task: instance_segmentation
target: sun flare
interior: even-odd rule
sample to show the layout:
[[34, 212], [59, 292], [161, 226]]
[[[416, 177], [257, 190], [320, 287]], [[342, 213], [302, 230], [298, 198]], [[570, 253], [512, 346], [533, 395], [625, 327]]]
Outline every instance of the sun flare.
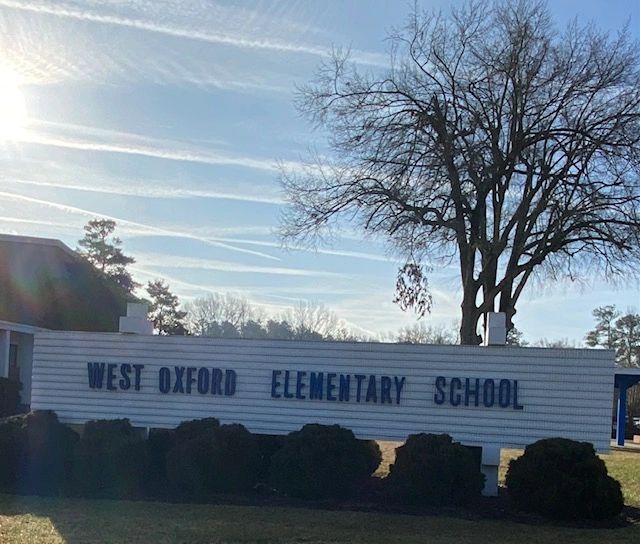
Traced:
[[0, 66], [0, 142], [14, 141], [20, 139], [26, 127], [27, 121], [27, 113], [25, 100], [19, 86], [20, 82], [16, 73], [12, 70], [8, 68]]

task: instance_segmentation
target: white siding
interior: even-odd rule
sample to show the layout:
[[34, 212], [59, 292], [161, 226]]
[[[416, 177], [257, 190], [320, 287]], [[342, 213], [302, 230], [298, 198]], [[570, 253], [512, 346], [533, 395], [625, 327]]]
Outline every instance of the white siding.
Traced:
[[[123, 335], [110, 333], [39, 332], [35, 340], [31, 408], [55, 410], [63, 422], [82, 423], [90, 419], [126, 417], [137, 427], [172, 427], [184, 420], [213, 416], [224, 422], [240, 422], [252, 431], [279, 434], [298, 429], [307, 422], [337, 423], [350, 428], [361, 438], [401, 440], [416, 432], [448, 433], [463, 444], [519, 448], [541, 438], [559, 436], [592, 442], [598, 450], [608, 450], [611, 428], [611, 407], [613, 391], [613, 353], [609, 351], [498, 347], [400, 345], [394, 344], [298, 342]], [[271, 398], [272, 370], [284, 370], [346, 374], [369, 374], [407, 377], [400, 404], [386, 404]], [[524, 410], [510, 408], [439, 405], [434, 403], [436, 376], [469, 378], [518, 380], [518, 399]], [[236, 394], [230, 397], [201, 394], [160, 393], [158, 386], [158, 369], [177, 366], [214, 367], [237, 372]], [[98, 390], [88, 387], [87, 362], [143, 364], [141, 390]]]

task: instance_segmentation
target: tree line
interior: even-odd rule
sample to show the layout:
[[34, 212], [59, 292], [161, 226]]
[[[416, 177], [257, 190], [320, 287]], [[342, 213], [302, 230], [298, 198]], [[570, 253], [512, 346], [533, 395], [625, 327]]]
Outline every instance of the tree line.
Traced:
[[[257, 305], [246, 298], [228, 293], [213, 293], [181, 305], [178, 296], [171, 292], [170, 287], [162, 278], [147, 282], [145, 287], [146, 295], [142, 301], [149, 303], [149, 316], [157, 333], [163, 335], [193, 335], [232, 338], [266, 338], [288, 340], [323, 340], [350, 341], [373, 340], [364, 335], [355, 333], [337, 314], [323, 305], [302, 301], [277, 316], [269, 315]], [[134, 291], [143, 285], [135, 281], [127, 267], [135, 262], [134, 258], [123, 253], [121, 239], [115, 235], [116, 222], [109, 219], [93, 219], [84, 226], [84, 236], [78, 242], [77, 252], [90, 263], [106, 279], [133, 297]]]
[[[333, 311], [321, 304], [303, 301], [277, 315], [270, 315], [263, 308], [244, 297], [228, 293], [213, 293], [182, 304], [164, 280], [156, 279], [148, 282], [145, 288], [148, 300], [151, 319], [158, 334], [209, 336], [213, 337], [294, 340], [373, 341], [392, 341], [411, 344], [461, 344], [459, 324], [454, 322], [449, 325], [435, 325], [419, 322], [377, 336], [355, 332]], [[126, 267], [136, 261], [123, 253], [120, 238], [114, 235], [116, 224], [113, 220], [93, 219], [84, 226], [85, 235], [78, 243], [78, 252], [109, 280], [130, 294], [141, 285], [135, 281]], [[585, 344], [589, 347], [601, 347], [615, 350], [617, 364], [627, 367], [640, 367], [640, 314], [630, 310], [624, 313], [611, 304], [594, 309], [595, 327], [585, 335]], [[512, 327], [507, 336], [507, 344], [524, 347], [578, 347], [576, 343], [565, 339], [551, 340], [544, 338], [528, 342], [517, 328]]]

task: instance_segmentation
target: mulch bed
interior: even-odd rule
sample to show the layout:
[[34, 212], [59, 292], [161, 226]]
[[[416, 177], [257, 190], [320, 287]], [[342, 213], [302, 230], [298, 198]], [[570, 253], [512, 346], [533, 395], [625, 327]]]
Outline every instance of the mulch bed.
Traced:
[[529, 525], [597, 529], [613, 529], [631, 526], [640, 526], [640, 509], [626, 505], [620, 516], [607, 520], [584, 520], [574, 521], [552, 520], [533, 513], [518, 511], [510, 499], [507, 490], [501, 487], [497, 497], [480, 497], [465, 507], [421, 507], [397, 503], [390, 500], [383, 486], [380, 478], [372, 477], [359, 491], [356, 495], [347, 500], [326, 499], [322, 500], [303, 500], [284, 496], [263, 485], [258, 486], [249, 494], [214, 494], [206, 500], [206, 504], [242, 506], [286, 507], [344, 511], [370, 512], [424, 516], [444, 516], [470, 520], [486, 520], [507, 521]]

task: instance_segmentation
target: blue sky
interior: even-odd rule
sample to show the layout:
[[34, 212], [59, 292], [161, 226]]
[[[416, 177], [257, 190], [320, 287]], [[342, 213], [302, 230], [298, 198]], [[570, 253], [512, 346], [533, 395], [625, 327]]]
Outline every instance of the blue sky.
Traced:
[[[19, 88], [28, 120], [27, 126], [0, 139], [0, 232], [59, 238], [74, 248], [86, 221], [99, 216], [117, 219], [125, 251], [138, 259], [132, 271], [139, 282], [163, 276], [184, 300], [222, 290], [243, 294], [274, 313], [303, 299], [324, 303], [356, 327], [372, 333], [392, 330], [416, 320], [392, 304], [397, 263], [379, 240], [363, 240], [357, 232], [346, 231], [332, 245], [315, 252], [283, 251], [275, 233], [282, 208], [277, 162], [296, 168], [311, 145], [323, 149], [323, 137], [295, 112], [292, 101], [295, 84], [307, 82], [331, 47], [351, 47], [353, 58], [364, 68], [378, 68], [386, 62], [386, 31], [403, 23], [409, 4], [392, 1], [260, 1], [256, 2], [38, 1], [0, 0], [0, 78]], [[640, 307], [638, 285], [623, 282], [615, 287], [595, 281], [582, 284], [530, 285], [515, 320], [527, 338], [567, 338], [580, 341], [592, 324], [591, 309], [612, 302], [623, 308]], [[550, 9], [560, 25], [577, 16], [614, 30], [628, 21], [635, 36], [640, 37], [640, 1], [570, 1], [552, 1]], [[454, 268], [434, 271], [432, 278], [435, 306], [426, 323], [450, 324], [458, 317], [458, 275]], [[450, 1], [421, 3], [446, 9]]]

